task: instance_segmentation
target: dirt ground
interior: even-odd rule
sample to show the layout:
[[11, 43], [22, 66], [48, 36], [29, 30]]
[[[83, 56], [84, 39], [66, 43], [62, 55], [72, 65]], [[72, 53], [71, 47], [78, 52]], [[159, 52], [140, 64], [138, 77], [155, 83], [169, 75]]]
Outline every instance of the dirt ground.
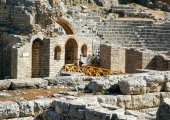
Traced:
[[55, 94], [62, 92], [65, 93], [63, 92], [67, 92], [72, 91], [68, 88], [61, 87], [63, 88], [56, 86], [52, 86], [51, 88], [47, 89], [43, 88], [37, 89], [26, 89], [12, 90], [0, 91], [0, 101], [15, 101], [24, 99], [27, 100], [32, 100], [37, 99], [43, 97], [49, 98], [54, 96], [52, 95]]

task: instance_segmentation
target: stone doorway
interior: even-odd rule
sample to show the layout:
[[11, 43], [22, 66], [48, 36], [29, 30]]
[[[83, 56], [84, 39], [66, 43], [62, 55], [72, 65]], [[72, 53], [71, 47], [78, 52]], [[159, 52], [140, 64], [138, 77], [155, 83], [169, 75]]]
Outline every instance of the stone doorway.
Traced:
[[78, 46], [76, 40], [72, 39], [69, 39], [66, 44], [65, 47], [65, 64], [77, 64], [78, 54]]
[[41, 76], [41, 53], [42, 41], [39, 39], [37, 39], [33, 41], [32, 48], [32, 78], [37, 78]]

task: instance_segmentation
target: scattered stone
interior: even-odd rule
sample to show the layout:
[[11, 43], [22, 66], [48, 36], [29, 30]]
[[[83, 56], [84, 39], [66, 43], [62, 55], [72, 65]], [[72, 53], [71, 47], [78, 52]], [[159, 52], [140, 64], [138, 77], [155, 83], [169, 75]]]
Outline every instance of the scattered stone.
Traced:
[[44, 89], [50, 90], [52, 87], [53, 86], [48, 86]]
[[5, 90], [9, 89], [11, 82], [7, 80], [0, 80], [0, 92], [1, 90]]
[[12, 95], [4, 92], [0, 92], [0, 97], [11, 97]]

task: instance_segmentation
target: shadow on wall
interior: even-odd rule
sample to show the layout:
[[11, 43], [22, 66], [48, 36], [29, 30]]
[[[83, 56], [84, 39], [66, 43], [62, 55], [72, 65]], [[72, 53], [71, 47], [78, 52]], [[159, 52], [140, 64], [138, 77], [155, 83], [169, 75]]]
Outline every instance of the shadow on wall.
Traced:
[[164, 56], [158, 55], [156, 55], [152, 57], [152, 54], [146, 54], [142, 52], [131, 49], [127, 50], [126, 49], [125, 65], [126, 73], [136, 73], [137, 71], [137, 69], [148, 69], [152, 70], [165, 71], [170, 70], [170, 60], [166, 60], [168, 59], [164, 58]]
[[147, 65], [145, 69], [150, 69], [154, 70], [165, 71], [169, 70], [168, 66], [168, 62], [170, 61], [166, 60], [165, 59], [163, 56], [155, 56], [148, 65]]

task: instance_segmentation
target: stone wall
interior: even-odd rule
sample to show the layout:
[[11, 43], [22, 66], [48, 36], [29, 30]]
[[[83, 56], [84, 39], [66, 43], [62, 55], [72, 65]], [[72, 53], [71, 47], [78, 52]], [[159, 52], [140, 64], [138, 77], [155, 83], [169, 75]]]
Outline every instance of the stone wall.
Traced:
[[27, 44], [21, 47], [17, 46], [13, 46], [13, 48], [11, 50], [12, 54], [11, 63], [11, 78], [15, 79], [19, 78], [17, 79], [22, 78], [31, 78], [32, 76], [32, 54], [30, 53], [32, 53], [31, 49], [32, 51], [32, 46], [31, 44]]
[[7, 25], [13, 25], [10, 27], [14, 26], [20, 29], [21, 30], [28, 30], [32, 27], [31, 26], [34, 22], [33, 18], [34, 16], [23, 7], [21, 6], [15, 6], [15, 4], [13, 3], [8, 2], [6, 3], [2, 2], [0, 5], [1, 6], [0, 9], [0, 24]]
[[9, 78], [11, 74], [11, 49], [13, 45], [21, 41], [21, 38], [18, 36], [14, 36], [9, 34], [5, 32], [4, 31], [1, 37], [3, 38], [0, 40], [1, 41], [1, 45], [3, 46], [1, 46], [3, 50], [1, 51], [3, 55], [1, 61], [1, 63], [0, 63], [2, 67], [2, 74], [1, 72], [3, 79], [6, 75], [7, 78]]
[[[87, 55], [90, 54], [92, 54], [92, 41], [90, 39], [83, 37], [79, 37], [75, 35], [67, 35], [69, 36], [65, 35], [67, 36], [61, 36], [58, 38], [56, 38], [50, 39], [50, 68], [49, 66], [50, 70], [50, 76], [55, 76], [61, 71], [64, 66], [65, 62], [65, 47], [66, 43], [70, 38], [76, 40], [77, 44], [78, 44], [78, 48], [76, 62], [77, 60], [76, 64], [78, 65], [79, 55], [83, 53], [81, 53], [81, 48], [84, 44], [87, 45]], [[61, 48], [61, 59], [59, 60], [55, 60], [54, 57], [54, 51], [56, 46], [62, 47]], [[83, 58], [86, 59], [86, 58], [87, 57]], [[74, 49], [73, 47], [72, 49]]]
[[142, 53], [134, 50], [133, 49], [131, 50], [126, 50], [126, 73], [132, 73], [136, 72], [137, 69], [142, 69]]
[[116, 48], [109, 46], [105, 45], [101, 45], [100, 50], [100, 60], [101, 58], [100, 63], [102, 68], [105, 68], [110, 69], [114, 71], [118, 71], [125, 72], [125, 56], [126, 58], [125, 53], [126, 53], [125, 49], [121, 48], [118, 48], [114, 47]]
[[100, 65], [102, 68], [111, 69], [111, 63], [112, 65], [111, 60], [111, 47], [110, 46], [102, 45], [100, 47]]
[[109, 45], [101, 45], [100, 49], [101, 53], [100, 56], [101, 62], [100, 60], [101, 67], [109, 69], [116, 71], [120, 71], [128, 73], [133, 73], [137, 72], [137, 69], [147, 69], [154, 70], [165, 71], [170, 70], [169, 67], [169, 58], [166, 58], [165, 55], [158, 52], [147, 50], [144, 51], [139, 49], [131, 49], [119, 48], [112, 46], [112, 47]]

